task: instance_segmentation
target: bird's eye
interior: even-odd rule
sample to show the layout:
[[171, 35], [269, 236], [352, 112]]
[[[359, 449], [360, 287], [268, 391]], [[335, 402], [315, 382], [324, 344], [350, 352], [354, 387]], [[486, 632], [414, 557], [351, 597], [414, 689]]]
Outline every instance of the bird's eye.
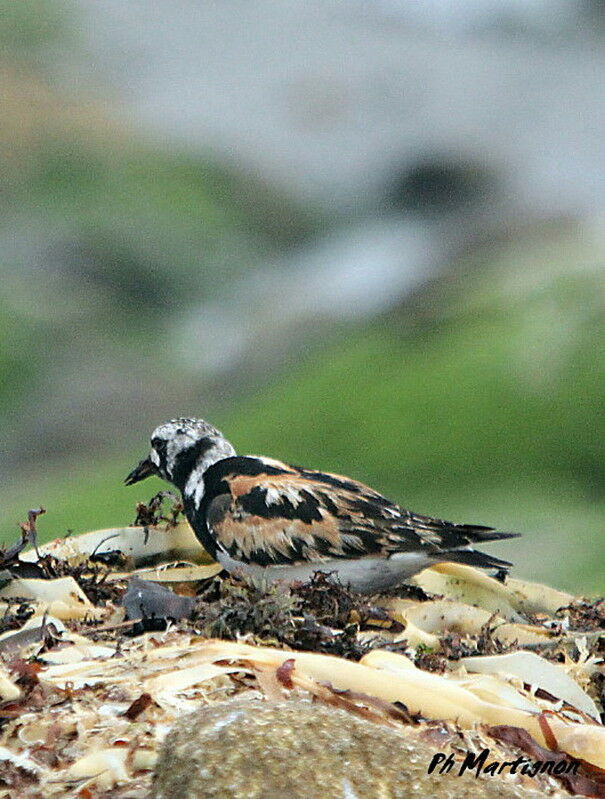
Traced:
[[157, 451], [161, 451], [163, 447], [165, 447], [166, 443], [164, 440], [156, 437], [151, 439], [151, 446]]

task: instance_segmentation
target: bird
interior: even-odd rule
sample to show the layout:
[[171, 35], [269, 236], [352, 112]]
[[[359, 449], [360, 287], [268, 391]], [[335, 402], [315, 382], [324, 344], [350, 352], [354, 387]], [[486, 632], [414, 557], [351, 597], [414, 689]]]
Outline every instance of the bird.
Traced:
[[238, 456], [233, 446], [218, 429], [200, 418], [177, 418], [159, 425], [151, 435], [151, 452], [126, 476], [125, 485], [132, 485], [154, 474], [173, 484], [181, 492], [185, 514], [195, 534], [208, 553], [230, 573], [237, 572], [268, 581], [307, 582], [318, 572], [327, 572], [350, 590], [365, 594], [375, 594], [395, 588], [426, 567], [449, 561], [506, 573], [513, 564], [473, 548], [475, 544], [516, 537], [519, 533], [503, 532], [482, 525], [458, 524], [408, 511], [361, 482], [338, 474], [299, 467], [266, 456]]

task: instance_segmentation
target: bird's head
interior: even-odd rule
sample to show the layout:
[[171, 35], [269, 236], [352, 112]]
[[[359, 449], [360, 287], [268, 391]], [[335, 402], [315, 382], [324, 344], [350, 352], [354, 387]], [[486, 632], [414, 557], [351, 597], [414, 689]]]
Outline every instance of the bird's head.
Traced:
[[203, 420], [190, 418], [179, 418], [167, 422], [157, 427], [152, 433], [150, 454], [137, 465], [125, 479], [126, 485], [131, 485], [152, 475], [158, 475], [183, 490], [194, 472], [201, 478], [205, 470], [218, 461], [236, 454], [234, 448], [216, 428]]

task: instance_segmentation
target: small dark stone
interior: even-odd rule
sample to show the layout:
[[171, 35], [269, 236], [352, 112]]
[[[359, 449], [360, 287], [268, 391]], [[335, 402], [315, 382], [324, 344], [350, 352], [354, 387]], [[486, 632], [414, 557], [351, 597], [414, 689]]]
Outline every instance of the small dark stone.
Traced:
[[195, 603], [193, 598], [180, 596], [156, 583], [143, 580], [135, 576], [129, 580], [127, 591], [122, 599], [122, 604], [126, 611], [127, 618], [131, 620], [146, 619], [172, 619], [176, 620], [187, 617], [192, 614]]

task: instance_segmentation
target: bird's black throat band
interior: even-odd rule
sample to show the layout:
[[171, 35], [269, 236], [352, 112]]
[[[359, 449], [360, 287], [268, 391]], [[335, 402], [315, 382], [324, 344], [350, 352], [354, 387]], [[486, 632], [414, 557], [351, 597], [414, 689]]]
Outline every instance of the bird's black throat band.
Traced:
[[179, 452], [172, 467], [171, 480], [176, 487], [183, 491], [188, 480], [191, 474], [205, 454], [215, 446], [216, 442], [207, 436], [199, 440], [186, 449]]

